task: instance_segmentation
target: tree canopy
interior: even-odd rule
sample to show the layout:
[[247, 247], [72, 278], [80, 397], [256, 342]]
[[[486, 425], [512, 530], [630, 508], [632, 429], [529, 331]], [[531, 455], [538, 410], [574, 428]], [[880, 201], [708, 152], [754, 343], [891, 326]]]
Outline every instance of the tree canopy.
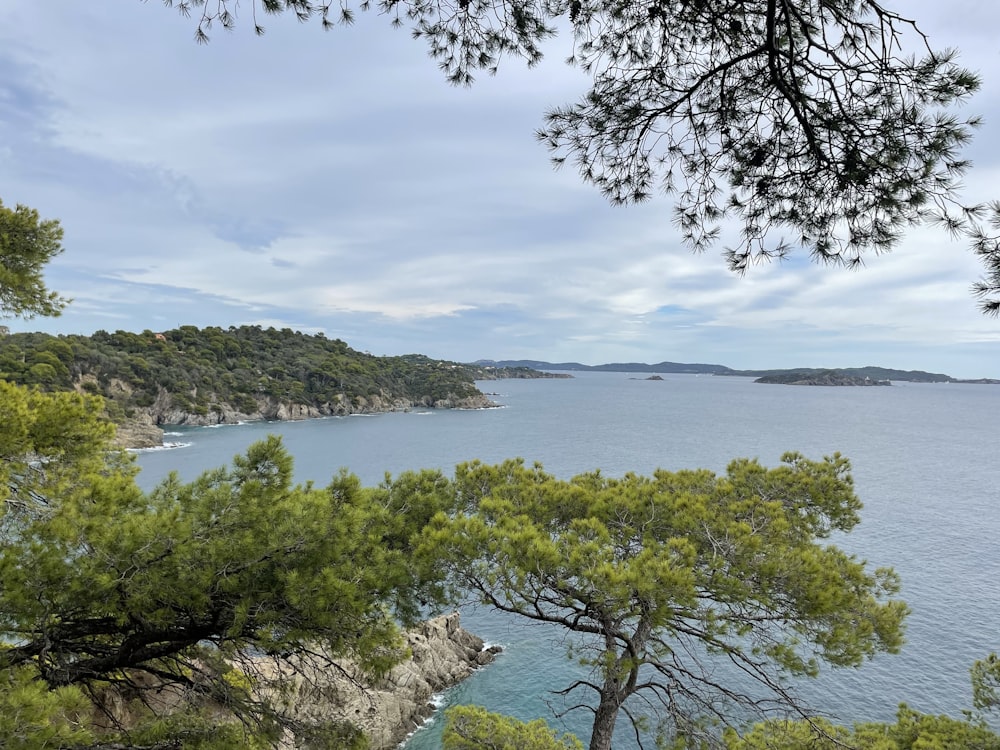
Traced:
[[484, 399], [473, 379], [483, 376], [482, 369], [415, 355], [380, 357], [354, 350], [343, 341], [282, 329], [253, 326], [207, 327], [184, 326], [160, 332], [96, 331], [92, 336], [15, 333], [0, 339], [0, 377], [22, 384], [39, 386], [48, 390], [62, 390], [82, 386], [103, 397], [116, 417], [158, 403], [172, 409], [203, 415], [230, 407], [250, 414], [260, 408], [259, 399], [316, 406], [332, 403], [356, 406], [373, 397], [410, 404], [460, 403], [463, 399]]
[[834, 725], [824, 719], [815, 719], [796, 721], [775, 721], [755, 726], [741, 737], [732, 731], [727, 733], [726, 742], [727, 750], [834, 750], [849, 748], [853, 750], [1000, 750], [1000, 737], [981, 721], [955, 719], [950, 717], [921, 714], [903, 704], [898, 710], [896, 723], [862, 723], [850, 728]]
[[655, 472], [651, 478], [629, 474], [617, 480], [595, 472], [563, 481], [516, 460], [493, 466], [471, 463], [456, 470], [456, 515], [437, 517], [425, 533], [425, 548], [448, 558], [457, 584], [499, 610], [564, 627], [574, 637], [571, 655], [593, 669], [593, 677], [576, 682], [562, 691], [594, 715], [590, 750], [608, 750], [620, 711], [640, 727], [647, 709], [669, 739], [713, 742], [712, 725], [743, 723], [748, 714], [790, 710], [808, 714], [787, 685], [787, 676], [814, 676], [822, 663], [853, 666], [881, 651], [895, 652], [901, 646], [906, 605], [894, 598], [898, 585], [892, 570], [869, 570], [863, 562], [819, 541], [857, 525], [859, 508], [846, 459], [835, 456], [816, 462], [788, 453], [779, 467], [770, 470], [751, 460], [732, 461], [723, 477], [708, 471]]
[[0, 317], [11, 316], [29, 318], [39, 315], [48, 316], [58, 315], [67, 302], [56, 293], [48, 290], [42, 276], [45, 267], [51, 259], [62, 252], [63, 230], [57, 220], [42, 220], [37, 210], [18, 204], [14, 209], [4, 206], [0, 199]]
[[[435, 472], [408, 473], [377, 488], [364, 489], [356, 478], [342, 472], [324, 489], [291, 484], [292, 461], [276, 437], [254, 445], [230, 467], [209, 472], [187, 485], [172, 477], [147, 494], [135, 487], [131, 462], [106, 446], [107, 424], [100, 421], [98, 400], [73, 394], [43, 394], [0, 382], [4, 414], [0, 533], [0, 705], [27, 701], [0, 744], [63, 726], [69, 731], [84, 695], [95, 709], [121, 721], [115, 702], [128, 695], [159, 709], [123, 728], [161, 741], [196, 738], [207, 748], [275, 743], [289, 730], [305, 747], [357, 742], [357, 732], [343, 716], [309, 722], [288, 712], [281, 697], [290, 677], [307, 674], [310, 664], [335, 670], [334, 659], [348, 657], [372, 674], [381, 674], [404, 656], [398, 623], [412, 622], [428, 600], [440, 600], [439, 571], [409, 561], [413, 540], [429, 517], [446, 505], [448, 481]], [[36, 682], [65, 700], [41, 706], [42, 693], [28, 691]], [[118, 726], [100, 733], [91, 727], [89, 742], [110, 742]], [[221, 734], [211, 718], [221, 712], [232, 718]], [[164, 706], [164, 695], [184, 696], [180, 708]]]
[[[825, 719], [775, 720], [753, 726], [741, 734], [732, 729], [725, 730], [722, 745], [726, 750], [1000, 750], [1000, 737], [978, 718], [959, 719], [918, 713], [904, 704], [900, 706], [894, 723], [870, 722], [856, 724], [852, 727], [837, 725]], [[448, 710], [444, 741], [444, 750], [577, 750], [582, 747], [575, 738], [565, 735], [559, 737], [541, 720], [524, 723], [511, 718], [489, 713], [480, 707], [460, 706]]]
[[[381, 674], [405, 655], [399, 628], [443, 596], [440, 569], [410, 561], [418, 533], [434, 513], [449, 507], [448, 481], [435, 472], [409, 473], [371, 489], [343, 471], [324, 489], [292, 483], [292, 460], [276, 437], [255, 444], [229, 467], [208, 472], [187, 485], [172, 476], [147, 494], [138, 489], [132, 459], [109, 444], [114, 432], [99, 397], [72, 392], [46, 392], [0, 380], [0, 746], [17, 750], [45, 748], [125, 748], [209, 750], [274, 747], [283, 739], [302, 747], [364, 747], [363, 737], [345, 717], [302, 717], [287, 706], [287, 689], [297, 676], [306, 680], [312, 666], [336, 670], [336, 659], [346, 657], [371, 674]], [[28, 273], [0, 275], [0, 311], [21, 315], [52, 313], [58, 298], [44, 291], [39, 275], [60, 232], [51, 222], [45, 231], [19, 236], [17, 252], [36, 261]], [[38, 225], [36, 213], [18, 208], [26, 226]]]
[[583, 750], [583, 746], [578, 739], [569, 735], [559, 735], [548, 728], [547, 724], [541, 718], [527, 723], [490, 713], [478, 706], [457, 706], [447, 711], [447, 723], [443, 738], [443, 750]]
[[[819, 261], [857, 267], [868, 253], [886, 252], [898, 245], [907, 228], [927, 222], [968, 240], [985, 265], [985, 276], [972, 287], [986, 313], [1000, 314], [1000, 202], [967, 204], [960, 195], [960, 179], [971, 164], [960, 155], [979, 120], [957, 115], [958, 106], [979, 88], [978, 75], [958, 65], [956, 51], [935, 49], [918, 23], [876, 0], [655, 0], [651, 3], [628, 0], [460, 0], [454, 3], [423, 0], [380, 0], [373, 5], [425, 41], [449, 81], [468, 85], [477, 71], [494, 72], [504, 56], [518, 56], [534, 64], [560, 24], [572, 27], [572, 62], [592, 76], [592, 86], [576, 103], [551, 110], [538, 136], [552, 151], [555, 164], [571, 163], [614, 203], [644, 202], [660, 190], [671, 195], [684, 242], [697, 251], [722, 243], [730, 268], [743, 273], [753, 263], [804, 249]], [[254, 28], [263, 34], [262, 15], [292, 12], [302, 21], [316, 17], [325, 28], [354, 21], [354, 8], [324, 0], [254, 0], [251, 11]], [[214, 23], [230, 29], [238, 21], [236, 0], [165, 0], [186, 15], [198, 10], [196, 40], [205, 42]]]
[[995, 653], [991, 653], [986, 658], [976, 661], [971, 668], [971, 675], [973, 691], [973, 704], [975, 709], [982, 711], [1000, 711], [1000, 657]]

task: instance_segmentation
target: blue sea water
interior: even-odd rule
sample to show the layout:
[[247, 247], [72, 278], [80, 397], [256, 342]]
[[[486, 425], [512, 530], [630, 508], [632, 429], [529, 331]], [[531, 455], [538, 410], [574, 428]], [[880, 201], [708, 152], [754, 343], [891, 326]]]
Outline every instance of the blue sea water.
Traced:
[[[179, 430], [169, 438], [185, 447], [140, 454], [140, 482], [147, 488], [174, 469], [186, 479], [225, 462], [268, 433], [280, 434], [296, 461], [296, 477], [322, 484], [341, 467], [348, 467], [368, 485], [406, 469], [439, 468], [449, 473], [455, 464], [475, 457], [491, 463], [515, 456], [542, 463], [549, 472], [565, 477], [597, 468], [608, 474], [649, 473], [654, 469], [707, 468], [721, 472], [731, 458], [749, 456], [773, 466], [788, 449], [816, 458], [838, 451], [852, 459], [857, 492], [865, 504], [859, 528], [835, 542], [875, 566], [893, 566], [903, 579], [903, 597], [911, 607], [906, 644], [899, 655], [882, 655], [858, 670], [830, 670], [801, 689], [807, 700], [843, 721], [892, 719], [899, 701], [925, 712], [957, 715], [972, 704], [967, 671], [972, 661], [1000, 648], [1000, 466], [996, 455], [1000, 425], [1000, 386], [898, 383], [888, 388], [817, 388], [761, 385], [744, 378], [664, 374], [662, 382], [626, 373], [576, 373], [573, 379], [481, 382], [503, 408], [477, 411], [421, 411], [373, 416]], [[463, 625], [505, 649], [499, 660], [444, 696], [444, 704], [474, 703], [524, 719], [544, 717], [557, 727], [584, 735], [588, 717], [580, 710], [556, 720], [551, 710], [564, 704], [550, 692], [568, 685], [580, 671], [565, 655], [564, 633], [471, 608], [463, 611]], [[434, 722], [408, 741], [406, 750], [427, 750], [440, 747], [440, 722]], [[635, 748], [627, 733], [622, 733], [615, 747]]]

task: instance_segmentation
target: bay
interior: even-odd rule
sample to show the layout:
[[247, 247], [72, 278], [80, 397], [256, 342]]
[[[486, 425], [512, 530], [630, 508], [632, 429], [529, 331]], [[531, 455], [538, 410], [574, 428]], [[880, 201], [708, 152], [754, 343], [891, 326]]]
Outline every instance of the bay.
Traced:
[[[857, 491], [865, 505], [860, 527], [835, 542], [875, 566], [893, 566], [903, 578], [903, 597], [911, 607], [906, 644], [899, 655], [883, 655], [858, 670], [832, 670], [801, 688], [807, 700], [843, 721], [890, 720], [901, 700], [920, 711], [957, 715], [972, 704], [967, 670], [973, 661], [1000, 647], [1000, 463], [997, 459], [997, 434], [1000, 423], [1000, 388], [993, 386], [899, 383], [887, 388], [839, 388], [766, 386], [741, 378], [664, 374], [662, 382], [624, 373], [575, 373], [573, 379], [492, 381], [478, 384], [504, 408], [474, 411], [427, 411], [306, 421], [178, 430], [166, 439], [185, 444], [181, 449], [142, 452], [140, 483], [147, 488], [175, 469], [186, 479], [226, 462], [268, 433], [280, 434], [296, 461], [296, 479], [325, 483], [339, 467], [347, 467], [369, 485], [406, 469], [439, 468], [449, 473], [458, 462], [478, 458], [490, 463], [517, 456], [542, 463], [549, 472], [564, 477], [598, 468], [607, 474], [701, 467], [721, 472], [733, 457], [750, 456], [774, 466], [785, 451], [796, 450], [814, 459], [837, 451], [851, 458]], [[588, 716], [579, 710], [557, 721], [550, 710], [562, 704], [549, 691], [566, 686], [580, 673], [565, 657], [564, 634], [473, 608], [463, 610], [463, 624], [506, 650], [497, 662], [443, 697], [445, 704], [474, 703], [524, 719], [544, 717], [554, 726], [584, 734]], [[406, 750], [427, 750], [441, 745], [438, 722], [414, 735]], [[623, 732], [615, 747], [634, 748], [636, 742]]]

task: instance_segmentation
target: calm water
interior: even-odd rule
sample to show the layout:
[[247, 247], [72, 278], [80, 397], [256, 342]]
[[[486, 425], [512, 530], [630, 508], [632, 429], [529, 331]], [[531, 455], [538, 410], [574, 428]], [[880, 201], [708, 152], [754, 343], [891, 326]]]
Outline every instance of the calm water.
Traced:
[[[785, 450], [797, 450], [814, 459], [838, 450], [852, 459], [857, 492], [865, 504], [862, 525], [837, 543], [876, 565], [891, 565], [903, 576], [903, 596], [912, 608], [904, 650], [900, 655], [880, 657], [858, 670], [836, 670], [804, 688], [810, 701], [846, 721], [891, 719], [899, 701], [925, 712], [957, 714], [971, 704], [967, 670], [972, 661], [1000, 647], [1000, 463], [997, 459], [997, 433], [1000, 428], [1000, 386], [901, 384], [888, 388], [815, 388], [758, 385], [744, 378], [667, 375], [662, 383], [620, 373], [578, 373], [573, 380], [518, 380], [481, 383], [506, 408], [481, 411], [426, 412], [184, 430], [166, 439], [189, 444], [185, 447], [140, 454], [141, 484], [149, 486], [175, 469], [186, 479], [222, 463], [268, 433], [280, 433], [296, 461], [296, 478], [324, 483], [342, 465], [373, 485], [387, 472], [434, 467], [450, 472], [456, 463], [474, 458], [494, 462], [516, 456], [543, 463], [548, 471], [563, 477], [600, 467], [607, 474], [701, 467], [721, 471], [732, 457], [751, 456], [773, 466]], [[445, 696], [445, 703], [475, 703], [525, 719], [543, 716], [554, 725], [583, 734], [587, 716], [578, 712], [556, 721], [549, 708], [560, 704], [548, 691], [568, 685], [573, 677], [559, 633], [481, 611], [462, 612], [465, 626], [506, 649], [500, 660]], [[439, 748], [439, 727], [431, 726], [415, 734], [406, 750]], [[615, 747], [635, 747], [624, 734]]]

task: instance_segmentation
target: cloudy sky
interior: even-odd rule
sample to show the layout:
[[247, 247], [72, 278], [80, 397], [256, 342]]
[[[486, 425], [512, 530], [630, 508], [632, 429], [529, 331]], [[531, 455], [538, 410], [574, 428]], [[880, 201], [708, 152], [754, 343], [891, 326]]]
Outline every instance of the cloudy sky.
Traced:
[[[560, 61], [569, 54], [568, 39], [555, 40], [544, 64], [530, 70], [514, 59], [469, 89], [449, 87], [421, 44], [377, 14], [362, 14], [356, 26], [328, 31], [287, 18], [270, 18], [264, 38], [256, 38], [245, 16], [231, 34], [218, 30], [208, 46], [193, 43], [195, 22], [154, 1], [0, 0], [0, 196], [6, 205], [25, 204], [63, 222], [65, 252], [48, 270], [49, 285], [75, 301], [58, 320], [7, 321], [12, 329], [63, 333], [255, 324], [324, 333], [376, 354], [421, 353], [454, 360], [521, 358], [582, 361], [711, 362], [742, 368], [875, 365], [946, 372], [959, 377], [1000, 377], [1000, 320], [982, 317], [968, 291], [982, 269], [964, 246], [935, 230], [912, 230], [893, 254], [870, 258], [860, 273], [814, 266], [804, 256], [735, 277], [726, 270], [719, 251], [695, 256], [682, 247], [666, 197], [638, 207], [614, 208], [570, 169], [555, 172], [534, 136], [547, 108], [575, 101], [587, 80]], [[975, 0], [905, 2], [938, 47], [958, 47], [964, 64], [983, 73], [984, 87], [967, 109], [987, 119], [969, 153], [976, 166], [965, 181], [969, 201], [1000, 197], [1000, 4]]]

